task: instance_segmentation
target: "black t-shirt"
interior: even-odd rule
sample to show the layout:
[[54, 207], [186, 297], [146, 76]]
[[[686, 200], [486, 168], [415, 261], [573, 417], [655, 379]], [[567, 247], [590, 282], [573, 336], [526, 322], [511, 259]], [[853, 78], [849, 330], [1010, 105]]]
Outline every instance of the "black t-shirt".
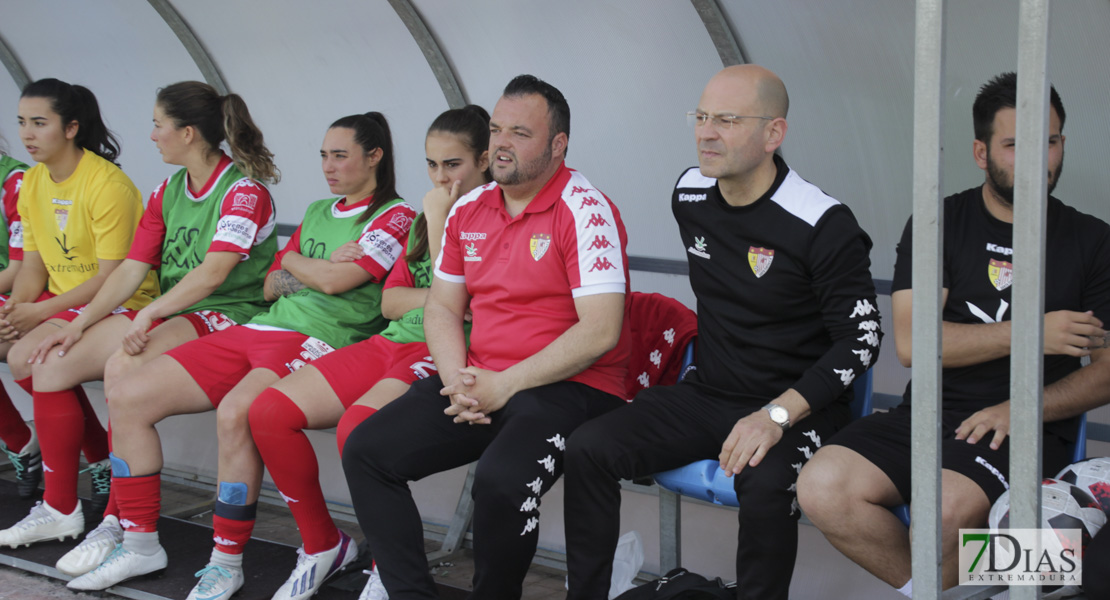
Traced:
[[[946, 198], [944, 210], [943, 286], [949, 290], [942, 317], [947, 322], [971, 324], [991, 323], [1011, 319], [1012, 247], [1012, 225], [992, 217], [984, 204], [980, 186]], [[1057, 199], [1049, 196], [1046, 231], [1045, 313], [1059, 310], [1090, 311], [1105, 323], [1110, 323], [1110, 227], [1105, 222], [1067, 206]], [[1010, 388], [1010, 358], [1004, 357], [979, 364], [943, 369], [943, 409], [973, 412], [1008, 400]], [[894, 291], [912, 288], [912, 221], [911, 217], [898, 244], [893, 285]], [[1047, 386], [1081, 367], [1079, 358], [1060, 355], [1044, 356], [1044, 382]], [[1047, 428], [1067, 439], [1074, 439], [1075, 423], [1073, 419], [1046, 424]], [[910, 388], [908, 384], [904, 396], [907, 406], [910, 399]]]
[[814, 411], [838, 399], [850, 402], [849, 385], [877, 359], [881, 334], [869, 259], [870, 239], [859, 226], [848, 208], [801, 178], [776, 156], [777, 178], [766, 194], [749, 206], [733, 207], [725, 203], [715, 179], [704, 177], [697, 168], [687, 169], [678, 181], [672, 197], [672, 209], [688, 254], [691, 285], [697, 297], [699, 332], [697, 354], [698, 368], [689, 381], [741, 402], [761, 404], [791, 388], [801, 393]]

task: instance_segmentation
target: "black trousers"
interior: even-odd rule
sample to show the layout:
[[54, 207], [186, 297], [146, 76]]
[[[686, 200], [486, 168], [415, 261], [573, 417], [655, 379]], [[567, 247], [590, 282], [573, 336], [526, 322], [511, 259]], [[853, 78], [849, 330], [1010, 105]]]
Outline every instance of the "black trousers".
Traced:
[[[569, 579], [568, 600], [605, 600], [610, 584], [613, 557], [620, 532], [620, 479], [636, 478], [676, 468], [698, 460], [718, 458], [721, 447], [737, 420], [761, 408], [762, 402], [746, 403], [712, 394], [685, 382], [675, 386], [649, 388], [638, 394], [634, 402], [584, 425], [568, 440], [565, 487], [565, 513]], [[736, 555], [737, 597], [768, 600], [787, 598], [797, 551], [797, 522], [800, 516], [794, 484], [802, 467], [822, 443], [849, 420], [848, 406], [837, 403], [809, 416], [789, 429], [756, 467], [747, 467], [733, 479], [740, 503], [738, 546]]]
[[352, 431], [343, 451], [343, 464], [356, 513], [391, 600], [438, 597], [426, 560], [421, 519], [407, 482], [478, 460], [473, 489], [475, 508], [473, 523], [475, 570], [472, 599], [520, 599], [523, 581], [537, 547], [540, 498], [562, 474], [566, 438], [582, 423], [625, 403], [616, 397], [576, 382], [559, 382], [518, 393], [500, 410], [491, 414], [491, 425], [457, 424], [443, 412], [450, 402], [439, 394], [442, 384], [438, 375], [415, 383], [406, 394], [380, 410]]

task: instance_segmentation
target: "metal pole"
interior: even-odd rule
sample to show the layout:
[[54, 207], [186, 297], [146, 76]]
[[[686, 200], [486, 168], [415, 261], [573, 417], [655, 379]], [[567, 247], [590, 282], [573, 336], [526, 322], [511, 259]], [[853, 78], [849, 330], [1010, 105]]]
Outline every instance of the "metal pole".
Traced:
[[943, 206], [941, 196], [941, 146], [944, 57], [943, 39], [945, 20], [944, 0], [917, 0], [915, 29], [913, 199], [912, 343], [913, 371], [912, 390], [912, 464], [911, 517], [915, 532], [912, 543], [912, 577], [916, 599], [939, 599], [941, 590], [940, 496], [941, 320], [941, 305], [943, 229]]
[[[1011, 429], [1010, 472], [1011, 526], [1017, 528], [1039, 528], [1042, 435], [1044, 279], [1047, 197], [1048, 84], [1047, 73], [1049, 11], [1047, 0], [1022, 0], [1020, 7], [1014, 198], [1013, 256], [1014, 270], [1011, 348]], [[1039, 587], [1017, 586], [1010, 590], [1013, 600], [1031, 600], [1039, 597]]]

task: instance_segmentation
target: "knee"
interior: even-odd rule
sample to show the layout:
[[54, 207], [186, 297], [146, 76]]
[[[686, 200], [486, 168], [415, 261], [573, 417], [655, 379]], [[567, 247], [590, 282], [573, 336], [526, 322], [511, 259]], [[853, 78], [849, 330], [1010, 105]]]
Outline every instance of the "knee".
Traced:
[[[485, 508], [491, 508], [496, 511], [521, 509], [521, 505], [529, 497], [537, 498], [537, 507], [543, 484], [541, 478], [537, 477], [535, 482], [525, 482], [525, 486], [518, 481], [510, 481], [503, 471], [486, 466], [480, 460], [475, 473], [472, 496]], [[538, 489], [530, 486], [539, 485]]]
[[8, 351], [7, 360], [12, 377], [16, 380], [24, 379], [32, 375], [32, 366], [27, 362], [35, 346], [26, 340], [20, 340], [13, 345]]
[[849, 474], [834, 461], [825, 459], [826, 457], [820, 450], [800, 472], [796, 485], [798, 502], [802, 510], [814, 521], [821, 521], [825, 516], [834, 517], [842, 512], [842, 507], [849, 502], [850, 480]]
[[243, 398], [229, 395], [217, 407], [217, 433], [221, 442], [232, 440], [245, 435], [249, 437], [250, 433], [249, 415], [251, 402]]
[[577, 428], [567, 440], [564, 458], [567, 470], [579, 471], [581, 469], [587, 469], [604, 461], [599, 459], [603, 453], [605, 443], [608, 439], [605, 434], [605, 428], [597, 426], [597, 421], [589, 421]]
[[117, 425], [127, 419], [142, 414], [149, 398], [144, 392], [145, 386], [133, 378], [125, 378], [120, 381], [106, 394], [110, 420]]
[[304, 429], [307, 425], [303, 412], [285, 394], [272, 388], [266, 388], [250, 405], [248, 411], [248, 420], [252, 434], [256, 436], [281, 431], [299, 431]]
[[[368, 468], [381, 471], [390, 471], [390, 466], [384, 462], [391, 456], [396, 456], [396, 448], [390, 448], [388, 444], [383, 444], [377, 435], [373, 434], [373, 423], [363, 421], [352, 426], [347, 432], [346, 440], [340, 451], [340, 456], [344, 471], [349, 476], [363, 472]], [[344, 425], [342, 419], [339, 426]]]
[[105, 390], [109, 394], [113, 392], [115, 387], [133, 368], [137, 364], [138, 360], [128, 354], [121, 349], [116, 351], [110, 356], [105, 365], [103, 378]]
[[951, 538], [954, 544], [960, 528], [977, 528], [986, 527], [990, 506], [984, 493], [981, 498], [974, 498], [971, 494], [951, 493], [942, 492], [941, 507], [941, 520], [942, 534], [945, 539]]

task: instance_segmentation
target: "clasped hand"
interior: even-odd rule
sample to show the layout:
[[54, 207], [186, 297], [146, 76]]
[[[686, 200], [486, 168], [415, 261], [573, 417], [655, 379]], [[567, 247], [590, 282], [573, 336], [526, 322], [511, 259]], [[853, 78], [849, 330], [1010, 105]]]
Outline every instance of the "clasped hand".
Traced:
[[491, 422], [490, 415], [504, 406], [516, 391], [513, 386], [509, 376], [502, 372], [486, 370], [471, 366], [460, 368], [452, 382], [441, 389], [441, 395], [450, 397], [451, 405], [445, 409], [444, 413], [455, 418], [453, 422], [485, 425]]

